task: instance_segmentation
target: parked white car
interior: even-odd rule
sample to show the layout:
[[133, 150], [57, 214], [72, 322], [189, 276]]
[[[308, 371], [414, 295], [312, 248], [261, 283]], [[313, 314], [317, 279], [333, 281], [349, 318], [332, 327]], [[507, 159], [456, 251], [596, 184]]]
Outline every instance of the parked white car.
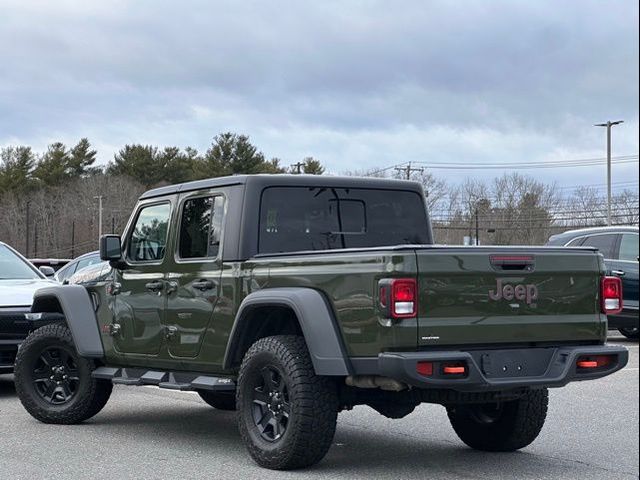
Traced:
[[30, 313], [34, 292], [41, 287], [56, 285], [55, 281], [47, 279], [44, 273], [33, 266], [30, 262], [14, 249], [0, 241], [0, 373], [8, 373], [12, 371], [18, 347], [27, 335], [32, 325], [33, 317]]

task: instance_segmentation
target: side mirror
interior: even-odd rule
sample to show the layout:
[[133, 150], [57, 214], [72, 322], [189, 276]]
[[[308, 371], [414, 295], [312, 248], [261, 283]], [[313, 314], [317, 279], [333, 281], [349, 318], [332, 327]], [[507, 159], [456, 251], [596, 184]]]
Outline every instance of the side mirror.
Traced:
[[44, 274], [47, 278], [53, 278], [55, 274], [55, 270], [52, 267], [48, 266], [40, 266], [39, 269], [40, 272]]
[[99, 246], [100, 258], [104, 261], [117, 261], [121, 260], [122, 256], [122, 249], [121, 240], [118, 235], [103, 235], [100, 239]]

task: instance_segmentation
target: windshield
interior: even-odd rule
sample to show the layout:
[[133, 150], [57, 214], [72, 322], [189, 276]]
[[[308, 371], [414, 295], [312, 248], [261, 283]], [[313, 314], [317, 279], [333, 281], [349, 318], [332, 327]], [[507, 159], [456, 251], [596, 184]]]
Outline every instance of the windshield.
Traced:
[[4, 245], [0, 245], [0, 280], [11, 279], [39, 279], [41, 278], [32, 267], [31, 267], [11, 250]]

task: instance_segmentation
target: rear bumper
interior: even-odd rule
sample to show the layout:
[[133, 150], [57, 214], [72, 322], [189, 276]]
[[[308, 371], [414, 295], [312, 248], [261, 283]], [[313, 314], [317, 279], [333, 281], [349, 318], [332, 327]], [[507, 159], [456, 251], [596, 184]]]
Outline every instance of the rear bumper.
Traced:
[[[392, 378], [418, 388], [449, 389], [468, 392], [501, 391], [525, 387], [561, 387], [573, 381], [591, 380], [609, 375], [623, 368], [628, 363], [628, 350], [620, 346], [581, 346], [575, 347], [513, 349], [497, 350], [467, 351], [411, 352], [390, 352], [379, 354], [377, 361], [378, 374], [382, 376]], [[580, 356], [612, 356], [611, 364], [591, 370], [581, 369], [575, 365]], [[444, 365], [458, 364], [467, 366], [465, 375], [445, 375], [442, 370]], [[417, 370], [418, 362], [432, 362], [433, 370], [432, 375], [421, 375]]]

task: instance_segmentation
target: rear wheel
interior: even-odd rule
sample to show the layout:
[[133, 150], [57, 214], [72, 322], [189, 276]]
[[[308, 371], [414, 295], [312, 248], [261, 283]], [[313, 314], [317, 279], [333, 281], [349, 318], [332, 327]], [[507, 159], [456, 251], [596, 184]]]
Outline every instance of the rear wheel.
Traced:
[[303, 338], [295, 336], [274, 336], [258, 340], [245, 355], [239, 374], [237, 400], [239, 429], [244, 442], [254, 460], [263, 467], [282, 470], [306, 467], [319, 462], [325, 455], [330, 447], [335, 432], [338, 408], [338, 399], [335, 383], [328, 378], [315, 375], [312, 363]]
[[619, 328], [620, 333], [626, 337], [630, 339], [636, 340], [639, 339], [639, 328], [637, 327], [630, 327], [628, 328]]
[[236, 405], [235, 392], [215, 392], [203, 390], [198, 390], [198, 393], [203, 400], [212, 407], [219, 410], [232, 411], [236, 411]]
[[35, 418], [45, 423], [68, 424], [79, 423], [95, 415], [104, 407], [110, 396], [112, 389], [112, 382], [92, 378], [91, 374], [94, 368], [93, 362], [78, 355], [69, 330], [65, 325], [51, 324], [34, 331], [22, 344], [17, 354], [15, 370], [15, 384], [17, 393], [25, 409]]
[[447, 408], [449, 419], [458, 437], [469, 446], [477, 450], [490, 451], [514, 451], [527, 446], [537, 438], [545, 422], [548, 403], [548, 392], [545, 388], [540, 390], [531, 390], [518, 400], [500, 403], [469, 405], [455, 405]]

